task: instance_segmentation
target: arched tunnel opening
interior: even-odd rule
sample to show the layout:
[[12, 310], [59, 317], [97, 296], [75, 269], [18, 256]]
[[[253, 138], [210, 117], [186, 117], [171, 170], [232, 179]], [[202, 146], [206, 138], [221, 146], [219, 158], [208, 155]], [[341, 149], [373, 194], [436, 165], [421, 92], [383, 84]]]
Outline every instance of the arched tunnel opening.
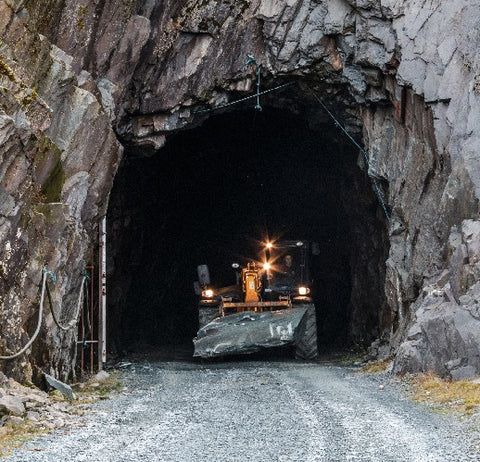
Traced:
[[201, 126], [177, 132], [168, 139], [166, 146], [154, 154], [139, 146], [128, 147], [114, 183], [108, 212], [109, 262], [108, 349], [118, 354], [164, 348], [173, 345], [190, 345], [198, 329], [197, 296], [193, 289], [198, 264], [208, 264], [213, 284], [220, 285], [233, 284], [236, 279], [230, 263], [246, 258], [257, 258], [262, 240], [273, 238], [310, 240], [319, 243], [319, 253], [312, 258], [313, 287], [312, 292], [316, 308], [319, 350], [336, 349], [354, 344], [366, 345], [379, 336], [385, 311], [384, 272], [388, 243], [384, 218], [359, 153], [332, 123], [309, 125], [308, 121], [285, 110], [265, 108], [260, 112], [252, 109], [210, 116]]

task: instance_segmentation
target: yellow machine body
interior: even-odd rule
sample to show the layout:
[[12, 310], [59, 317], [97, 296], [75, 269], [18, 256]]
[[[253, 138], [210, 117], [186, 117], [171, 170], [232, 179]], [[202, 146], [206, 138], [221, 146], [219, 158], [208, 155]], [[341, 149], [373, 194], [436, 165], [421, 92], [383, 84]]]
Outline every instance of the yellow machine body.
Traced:
[[260, 294], [262, 287], [261, 275], [262, 269], [255, 262], [247, 263], [247, 267], [242, 269], [242, 288], [244, 296], [244, 302], [232, 302], [231, 299], [223, 299], [219, 307], [220, 315], [224, 316], [226, 314], [226, 310], [237, 312], [249, 311], [260, 312], [268, 310], [283, 308], [291, 308], [291, 302], [290, 297], [280, 297], [280, 301], [271, 301], [265, 302], [261, 301]]
[[242, 269], [242, 283], [244, 295], [244, 302], [255, 302], [260, 300], [259, 293], [262, 286], [261, 282], [260, 269], [256, 266], [255, 262], [251, 262], [253, 263], [248, 263], [247, 267]]

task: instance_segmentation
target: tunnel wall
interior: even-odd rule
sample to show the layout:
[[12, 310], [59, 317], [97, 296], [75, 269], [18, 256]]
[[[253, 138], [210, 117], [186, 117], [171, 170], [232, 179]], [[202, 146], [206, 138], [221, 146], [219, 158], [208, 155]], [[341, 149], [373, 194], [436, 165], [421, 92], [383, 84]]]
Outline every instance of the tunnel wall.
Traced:
[[[58, 286], [57, 299], [70, 310], [85, 261], [93, 223], [104, 213], [121, 149], [110, 125], [121, 142], [148, 147], [152, 152], [162, 146], [168, 133], [200, 123], [203, 116], [193, 114], [195, 107], [215, 106], [251, 90], [255, 76], [252, 69], [243, 69], [247, 53], [253, 53], [262, 63], [266, 86], [292, 78], [302, 80], [326, 99], [354, 135], [362, 134], [372, 159], [369, 172], [383, 180], [394, 219], [389, 226], [392, 242], [386, 279], [390, 308], [381, 315], [388, 333], [388, 318], [398, 335], [383, 336], [388, 354], [408, 336], [401, 357], [416, 359], [398, 363], [398, 370], [431, 368], [447, 376], [456, 368], [478, 372], [475, 344], [465, 339], [478, 337], [478, 323], [475, 319], [478, 200], [479, 92], [477, 5], [473, 0], [433, 5], [429, 2], [331, 0], [320, 3], [315, 1], [175, 2], [130, 2], [124, 3], [63, 0], [22, 1], [1, 0], [0, 9], [2, 112], [2, 230], [1, 237], [2, 285], [2, 345], [6, 353], [16, 350], [31, 336], [28, 321], [38, 310], [38, 273], [46, 261], [62, 275], [67, 275]], [[72, 364], [72, 338], [62, 338], [47, 322], [42, 341], [49, 353], [1, 366], [11, 374], [29, 374], [29, 364], [36, 364], [66, 377]], [[431, 154], [422, 152], [423, 143], [431, 152], [438, 151], [436, 165], [423, 180], [423, 195], [415, 189], [417, 171], [407, 169], [425, 154], [428, 165]], [[449, 334], [419, 335], [436, 322], [423, 304], [440, 303], [440, 320], [448, 318]], [[424, 121], [423, 105], [434, 120], [420, 130], [403, 125], [410, 99], [415, 109], [410, 113]], [[437, 210], [441, 223], [438, 229], [428, 227], [422, 219], [412, 219], [414, 212], [428, 213], [427, 202]], [[447, 347], [447, 357], [434, 352], [439, 348], [430, 340], [439, 336], [456, 345], [463, 339], [461, 348]], [[48, 159], [45, 169], [32, 167], [43, 155]], [[454, 315], [458, 312], [472, 317], [466, 324]], [[296, 98], [312, 102], [306, 90]], [[41, 242], [58, 243], [45, 251]], [[421, 282], [416, 271], [425, 271]], [[20, 183], [33, 185], [22, 190]]]

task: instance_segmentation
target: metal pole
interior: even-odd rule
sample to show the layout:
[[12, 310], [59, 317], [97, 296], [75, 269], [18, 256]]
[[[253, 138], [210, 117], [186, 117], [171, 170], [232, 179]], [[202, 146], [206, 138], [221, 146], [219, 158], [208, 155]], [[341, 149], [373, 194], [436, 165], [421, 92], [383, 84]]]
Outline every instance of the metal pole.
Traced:
[[102, 370], [102, 345], [103, 347], [102, 338], [102, 311], [101, 307], [102, 295], [101, 289], [102, 290], [101, 278], [102, 270], [102, 243], [101, 222], [99, 222], [98, 229], [98, 243], [97, 278], [97, 284], [98, 306], [98, 315], [97, 336], [98, 340], [97, 349], [97, 363], [98, 371]]
[[80, 342], [81, 346], [80, 346], [81, 366], [80, 364], [81, 374], [85, 373], [84, 372], [84, 356], [85, 356], [84, 352], [85, 332], [84, 306], [82, 306], [81, 314], [80, 329], [81, 337], [81, 341], [79, 342], [77, 340], [77, 347]]
[[106, 217], [103, 217], [101, 222], [100, 239], [100, 257], [101, 261], [100, 268], [100, 289], [101, 299], [99, 300], [101, 303], [101, 317], [100, 315], [101, 327], [100, 354], [99, 369], [101, 370], [106, 362]]
[[90, 312], [90, 374], [93, 374], [94, 356], [94, 348], [92, 342], [94, 338], [93, 320], [94, 312], [94, 276], [95, 264], [94, 247], [92, 244], [91, 248], [91, 252], [90, 274], [90, 307], [88, 308]]

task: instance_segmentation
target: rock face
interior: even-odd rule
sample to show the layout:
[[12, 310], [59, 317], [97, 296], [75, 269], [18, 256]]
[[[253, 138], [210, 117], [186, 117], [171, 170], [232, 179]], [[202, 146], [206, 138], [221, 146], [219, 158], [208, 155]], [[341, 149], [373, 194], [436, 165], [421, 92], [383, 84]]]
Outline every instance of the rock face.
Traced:
[[455, 379], [464, 379], [477, 375], [480, 368], [480, 332], [478, 326], [480, 319], [479, 288], [478, 277], [480, 269], [479, 257], [480, 241], [480, 222], [472, 220], [463, 220], [460, 230], [455, 225], [450, 232], [447, 254], [447, 268], [439, 275], [431, 280], [430, 284], [423, 287], [422, 292], [412, 306], [415, 318], [407, 332], [406, 337], [398, 350], [394, 366], [395, 370], [400, 373], [433, 370]]
[[[110, 125], [109, 117], [94, 94], [80, 87], [78, 78], [72, 69], [70, 57], [33, 29], [27, 10], [18, 2], [0, 2], [0, 34], [1, 38], [0, 85], [2, 108], [0, 112], [1, 177], [0, 196], [0, 342], [3, 355], [9, 355], [21, 349], [33, 331], [28, 326], [36, 324], [43, 267], [55, 271], [57, 278], [52, 287], [56, 316], [67, 323], [76, 313], [76, 303], [94, 224], [106, 210], [107, 198], [122, 150]], [[65, 380], [72, 370], [76, 337], [75, 328], [63, 333], [54, 325], [50, 312], [46, 310], [40, 337], [32, 347], [32, 363], [47, 368]], [[30, 362], [21, 359], [4, 363], [5, 371], [19, 378], [28, 378], [31, 374]]]
[[[29, 338], [37, 311], [42, 266], [56, 270], [55, 305], [66, 321], [72, 315], [95, 224], [104, 213], [124, 143], [150, 155], [163, 146], [169, 133], [200, 124], [209, 114], [195, 114], [197, 109], [219, 105], [253, 89], [255, 74], [252, 68], [244, 69], [247, 53], [261, 61], [265, 86], [297, 80], [300, 84], [276, 100], [275, 105], [297, 111], [314, 123], [324, 123], [310, 89], [325, 97], [353, 134], [362, 135], [370, 157], [368, 173], [379, 181], [391, 212], [389, 252], [386, 266], [369, 263], [369, 247], [359, 251], [355, 271], [359, 275], [362, 260], [370, 271], [381, 271], [379, 278], [385, 285], [386, 302], [378, 307], [379, 340], [376, 351], [384, 355], [397, 354], [395, 369], [399, 372], [430, 369], [457, 377], [480, 372], [477, 349], [480, 327], [475, 308], [478, 291], [476, 229], [478, 225], [480, 92], [478, 5], [472, 0], [433, 4], [424, 0], [333, 0], [157, 1], [102, 2], [63, 0], [0, 0], [0, 179], [0, 349], [4, 355], [19, 349]], [[40, 339], [26, 362], [4, 362], [7, 373], [29, 376], [28, 363], [41, 366], [63, 379], [72, 371], [75, 334], [58, 332], [48, 313]], [[358, 283], [357, 293], [369, 293], [365, 283]], [[352, 296], [352, 312], [362, 312]], [[353, 324], [361, 324], [361, 315], [356, 315]]]

